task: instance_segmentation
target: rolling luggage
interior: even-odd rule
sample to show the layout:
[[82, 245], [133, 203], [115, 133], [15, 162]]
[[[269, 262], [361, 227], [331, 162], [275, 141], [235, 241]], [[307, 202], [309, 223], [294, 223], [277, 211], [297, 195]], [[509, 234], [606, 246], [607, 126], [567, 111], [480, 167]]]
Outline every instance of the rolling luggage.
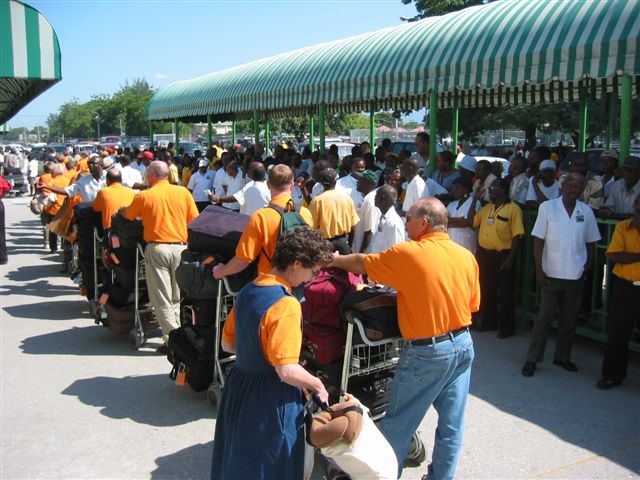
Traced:
[[210, 254], [215, 256], [225, 263], [234, 256], [237, 245], [250, 217], [215, 205], [210, 205], [195, 219], [188, 226], [188, 246], [190, 250]]
[[112, 215], [112, 233], [118, 237], [120, 247], [129, 248], [136, 248], [137, 243], [143, 243], [143, 228], [141, 220], [129, 220], [117, 213]]
[[343, 315], [350, 310], [360, 320], [364, 327], [365, 333], [368, 339], [373, 341], [401, 336], [398, 325], [397, 312], [397, 292], [387, 287], [379, 286], [374, 287], [366, 287], [357, 291], [349, 292], [346, 294], [340, 307]]
[[181, 325], [189, 324], [190, 325], [212, 325], [215, 323], [216, 299], [192, 299], [188, 298], [181, 301], [180, 308], [180, 317]]
[[195, 392], [205, 391], [213, 381], [214, 348], [215, 340], [215, 332], [213, 326], [184, 325], [171, 331], [169, 335], [167, 358], [173, 367], [169, 377], [175, 380], [179, 371], [186, 371], [186, 381]]
[[218, 290], [218, 281], [214, 279], [212, 273], [214, 263], [204, 263], [209, 255], [200, 255], [189, 249], [185, 249], [181, 255], [181, 261], [175, 272], [176, 276], [176, 280], [183, 296], [181, 297], [195, 300], [208, 299], [214, 300], [217, 296]]

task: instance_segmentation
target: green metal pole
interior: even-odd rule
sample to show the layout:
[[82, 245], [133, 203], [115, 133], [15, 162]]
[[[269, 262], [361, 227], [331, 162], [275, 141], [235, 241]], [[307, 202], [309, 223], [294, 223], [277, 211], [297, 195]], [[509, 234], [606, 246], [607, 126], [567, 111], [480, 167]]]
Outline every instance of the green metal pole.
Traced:
[[150, 141], [150, 148], [153, 148], [154, 144], [154, 140], [153, 137], [154, 135], [153, 122], [149, 121], [149, 125]]
[[459, 131], [459, 112], [458, 101], [457, 96], [454, 100], [453, 116], [452, 114], [453, 119], [452, 132], [452, 145], [451, 150], [453, 154], [457, 156], [457, 151]]
[[178, 153], [179, 149], [179, 139], [180, 135], [179, 128], [179, 124], [178, 119], [175, 119], [174, 121], [175, 139], [175, 143], [174, 147], [176, 154]]
[[265, 123], [265, 152], [268, 158], [271, 154], [270, 145], [270, 123], [268, 119]]
[[619, 164], [622, 165], [625, 159], [629, 156], [631, 137], [631, 114], [632, 80], [631, 76], [627, 74], [623, 74], [622, 79], [622, 93], [620, 115], [620, 141]]
[[436, 91], [432, 89], [429, 95], [429, 131], [430, 139], [429, 160], [428, 164], [430, 172], [435, 171], [436, 159], [437, 129], [437, 98]]
[[232, 123], [232, 144], [235, 146], [237, 143], [237, 127], [236, 120], [233, 120]]
[[211, 116], [209, 113], [207, 116], [208, 140], [208, 148], [212, 148], [213, 138], [213, 129], [211, 120]]
[[376, 145], [375, 131], [376, 127], [375, 114], [375, 106], [374, 102], [371, 102], [370, 112], [369, 131], [369, 139], [371, 151], [375, 151]]
[[611, 149], [611, 146], [613, 137], [613, 133], [614, 117], [616, 100], [617, 100], [613, 93], [609, 93], [608, 112], [607, 137], [606, 149]]
[[587, 122], [587, 118], [588, 110], [587, 112], [588, 99], [586, 91], [583, 87], [580, 90], [580, 113], [579, 138], [579, 152], [585, 152], [586, 148]]
[[319, 141], [320, 153], [325, 153], [325, 104], [321, 103], [319, 106]]
[[254, 110], [253, 115], [253, 120], [254, 138], [254, 142], [256, 146], [259, 142], [259, 115], [258, 111]]
[[310, 114], [309, 123], [310, 136], [309, 141], [309, 145], [311, 152], [313, 152], [315, 147], [314, 143], [315, 129], [314, 121], [315, 119], [313, 114]]

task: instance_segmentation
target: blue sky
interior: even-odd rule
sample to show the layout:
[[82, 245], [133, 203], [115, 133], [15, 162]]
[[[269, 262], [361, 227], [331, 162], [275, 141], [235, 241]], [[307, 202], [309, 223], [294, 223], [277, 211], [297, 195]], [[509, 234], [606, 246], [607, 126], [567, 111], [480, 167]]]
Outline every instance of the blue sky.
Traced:
[[110, 0], [25, 0], [47, 18], [58, 35], [62, 57], [62, 80], [34, 100], [8, 123], [13, 127], [44, 125], [48, 115], [57, 111], [60, 105], [74, 98], [85, 101], [93, 95], [114, 93], [128, 80], [144, 77], [154, 86], [161, 88], [177, 80], [190, 78], [291, 50], [399, 24], [401, 16], [414, 16], [414, 5], [403, 5], [400, 0]]

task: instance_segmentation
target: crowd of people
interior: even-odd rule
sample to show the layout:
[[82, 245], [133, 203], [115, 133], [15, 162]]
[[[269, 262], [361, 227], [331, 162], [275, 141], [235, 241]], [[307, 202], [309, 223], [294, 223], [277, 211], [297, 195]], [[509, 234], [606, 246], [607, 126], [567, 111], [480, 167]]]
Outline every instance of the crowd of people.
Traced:
[[[578, 371], [571, 354], [586, 277], [593, 264], [595, 243], [602, 238], [596, 217], [620, 220], [606, 254], [614, 264], [612, 300], [609, 304], [608, 339], [598, 388], [608, 389], [620, 384], [626, 376], [628, 342], [640, 314], [640, 304], [634, 294], [640, 293], [640, 158], [631, 156], [620, 162], [614, 149], [602, 153], [602, 175], [590, 171], [588, 156], [575, 153], [568, 172], [559, 173], [559, 161], [545, 145], [510, 159], [508, 172], [501, 172], [501, 165], [460, 153], [440, 152], [433, 173], [428, 168], [430, 137], [420, 132], [415, 139], [416, 154], [405, 150], [396, 156], [385, 141], [373, 151], [368, 141], [354, 146], [350, 155], [340, 158], [334, 145], [325, 153], [278, 144], [269, 156], [260, 144], [243, 149], [218, 145], [188, 157], [171, 146], [141, 151], [127, 149], [75, 155], [51, 154], [33, 188], [44, 193], [43, 227], [56, 217], [66, 198], [90, 202], [108, 229], [113, 213], [142, 220], [150, 300], [166, 341], [171, 330], [178, 327], [180, 294], [174, 273], [187, 242], [187, 224], [212, 203], [251, 216], [231, 260], [212, 269], [217, 279], [242, 271], [257, 259], [259, 278], [243, 290], [222, 335], [224, 349], [237, 352], [238, 371], [229, 378], [218, 417], [212, 477], [255, 473], [255, 465], [238, 459], [235, 431], [256, 417], [246, 413], [242, 392], [259, 387], [266, 404], [281, 408], [272, 420], [292, 436], [283, 439], [282, 431], [262, 432], [250, 450], [252, 458], [275, 465], [286, 465], [294, 479], [299, 477], [300, 438], [299, 410], [285, 410], [290, 403], [300, 406], [299, 386], [327, 399], [323, 384], [298, 366], [301, 341], [300, 306], [291, 294], [294, 287], [309, 281], [319, 269], [330, 265], [363, 275], [398, 291], [398, 322], [406, 346], [397, 366], [391, 401], [381, 428], [397, 455], [400, 473], [413, 433], [431, 404], [438, 410], [439, 420], [429, 478], [453, 478], [461, 445], [470, 371], [474, 356], [470, 330], [497, 330], [497, 339], [507, 339], [515, 334], [516, 263], [524, 234], [523, 209], [538, 210], [533, 235], [536, 280], [541, 286], [541, 309], [534, 324], [522, 374], [530, 378], [543, 358], [552, 321], [559, 310], [554, 364], [570, 372]], [[310, 228], [301, 228], [277, 241], [282, 212], [295, 211]], [[45, 245], [53, 254], [60, 248], [58, 237], [50, 231]], [[70, 245], [63, 239], [64, 271], [70, 270]], [[281, 381], [292, 389], [279, 390]], [[165, 342], [157, 350], [167, 352]], [[285, 426], [277, 419], [286, 416]]]

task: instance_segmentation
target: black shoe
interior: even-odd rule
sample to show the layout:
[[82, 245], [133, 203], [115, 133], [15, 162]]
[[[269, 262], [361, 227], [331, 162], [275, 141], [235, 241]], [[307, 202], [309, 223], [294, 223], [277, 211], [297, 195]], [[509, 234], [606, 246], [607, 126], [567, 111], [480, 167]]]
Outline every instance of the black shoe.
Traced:
[[169, 352], [168, 347], [166, 343], [164, 343], [162, 344], [156, 348], [156, 352], [161, 354], [165, 355]]
[[621, 381], [616, 381], [604, 378], [603, 378], [597, 382], [596, 385], [597, 388], [603, 390], [607, 390], [612, 388], [621, 384]]
[[58, 253], [58, 250], [56, 249], [50, 249], [50, 254], [54, 254]]
[[536, 363], [527, 361], [522, 368], [522, 375], [526, 377], [530, 377], [534, 375], [536, 368]]
[[514, 336], [514, 333], [512, 332], [498, 332], [496, 336], [496, 338], [501, 339], [505, 339]]
[[578, 369], [576, 364], [570, 361], [558, 361], [554, 360], [553, 363], [554, 365], [559, 366], [566, 370], [570, 372], [578, 372]]

